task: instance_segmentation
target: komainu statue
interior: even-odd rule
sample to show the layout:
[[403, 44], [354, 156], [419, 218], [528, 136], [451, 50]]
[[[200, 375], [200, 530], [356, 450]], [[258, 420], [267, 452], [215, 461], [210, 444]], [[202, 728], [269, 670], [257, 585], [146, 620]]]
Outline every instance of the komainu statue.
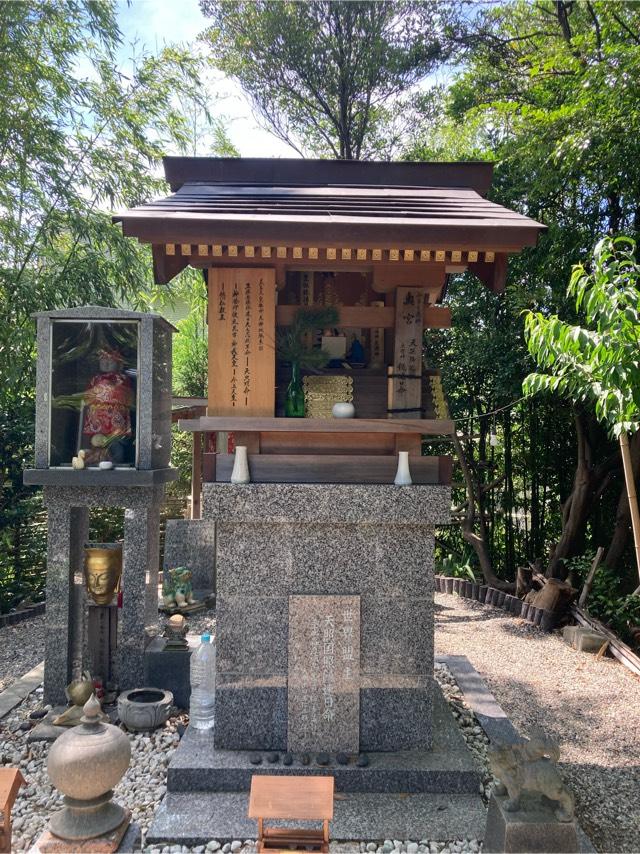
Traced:
[[196, 604], [192, 591], [191, 579], [192, 575], [189, 569], [182, 567], [178, 567], [164, 572], [164, 578], [162, 592], [163, 603], [166, 608], [181, 608], [188, 605], [192, 605]]
[[499, 795], [508, 794], [508, 800], [504, 805], [508, 811], [517, 811], [520, 807], [520, 798], [523, 792], [536, 792], [559, 804], [555, 814], [558, 820], [564, 822], [572, 821], [574, 816], [574, 797], [563, 781], [556, 766], [559, 756], [559, 747], [540, 730], [535, 730], [528, 741], [521, 744], [508, 744], [489, 748], [488, 754], [491, 771], [498, 781], [494, 788], [494, 792]]

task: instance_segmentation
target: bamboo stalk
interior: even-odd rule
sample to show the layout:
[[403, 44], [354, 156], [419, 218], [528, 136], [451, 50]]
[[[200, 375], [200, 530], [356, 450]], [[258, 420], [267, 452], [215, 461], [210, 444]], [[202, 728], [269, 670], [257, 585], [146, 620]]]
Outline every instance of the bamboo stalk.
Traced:
[[[632, 527], [637, 567], [640, 580], [640, 518], [631, 457], [628, 438], [628, 435], [624, 430], [620, 435], [619, 439], [628, 498], [632, 523]], [[640, 593], [640, 586], [633, 592]]]

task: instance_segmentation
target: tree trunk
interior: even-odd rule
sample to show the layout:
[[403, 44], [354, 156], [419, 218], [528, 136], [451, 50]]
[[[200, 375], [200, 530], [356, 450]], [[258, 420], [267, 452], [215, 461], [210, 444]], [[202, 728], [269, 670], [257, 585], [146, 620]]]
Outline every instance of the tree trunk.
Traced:
[[[492, 586], [504, 589], [512, 589], [513, 585], [498, 578], [494, 572], [486, 539], [486, 537], [475, 532], [476, 512], [476, 493], [480, 491], [475, 484], [460, 441], [454, 432], [452, 439], [455, 451], [463, 473], [467, 494], [466, 510], [462, 525], [462, 534], [465, 541], [471, 545], [478, 559], [485, 581]], [[481, 525], [481, 531], [486, 531], [485, 527]]]
[[563, 523], [561, 536], [553, 552], [545, 574], [549, 577], [565, 580], [568, 574], [567, 560], [584, 552], [586, 528], [595, 501], [603, 491], [610, 477], [612, 469], [619, 466], [620, 460], [618, 453], [609, 457], [595, 468], [592, 461], [593, 454], [587, 430], [586, 417], [580, 412], [574, 409], [574, 419], [576, 427], [577, 445], [577, 460], [572, 491], [563, 508]]
[[[604, 559], [604, 563], [611, 571], [615, 572], [624, 555], [628, 544], [631, 527], [631, 517], [626, 485], [622, 485], [618, 502], [614, 529], [611, 540]], [[640, 474], [640, 433], [635, 433], [629, 441], [634, 479], [637, 480]]]
[[572, 490], [563, 508], [563, 522], [561, 535], [552, 555], [545, 576], [564, 580], [568, 573], [565, 560], [581, 553], [584, 546], [584, 535], [591, 506], [590, 499], [593, 491], [591, 459], [591, 449], [588, 439], [584, 416], [580, 413], [574, 412], [577, 440], [577, 461]]

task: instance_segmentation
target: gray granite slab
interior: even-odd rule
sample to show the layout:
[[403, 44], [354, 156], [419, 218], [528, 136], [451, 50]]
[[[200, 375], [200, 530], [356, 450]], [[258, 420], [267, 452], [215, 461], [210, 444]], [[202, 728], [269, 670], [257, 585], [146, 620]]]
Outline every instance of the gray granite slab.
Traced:
[[491, 741], [497, 743], [520, 743], [523, 739], [509, 719], [506, 713], [497, 702], [484, 680], [472, 665], [466, 656], [454, 655], [438, 655], [436, 660], [446, 665], [451, 671], [467, 702], [473, 711], [484, 731]]
[[[362, 676], [420, 675], [432, 679], [433, 643], [432, 610], [434, 525], [448, 514], [448, 487], [426, 486], [400, 490], [388, 485], [252, 484], [241, 487], [228, 484], [205, 484], [204, 517], [217, 524], [216, 582], [220, 606], [218, 624], [219, 670], [222, 675], [268, 680], [288, 674], [291, 651], [289, 614], [281, 623], [278, 618], [279, 599], [294, 596], [360, 596], [362, 600], [360, 623], [360, 664]], [[368, 749], [423, 748], [429, 744], [430, 688], [390, 684], [366, 686], [380, 692], [369, 694], [365, 715]], [[251, 703], [253, 684], [221, 688], [222, 729], [225, 747], [249, 748], [247, 728], [232, 718]], [[283, 750], [282, 736], [288, 731], [292, 745], [313, 744], [315, 749], [335, 749], [337, 729], [324, 733], [325, 744], [292, 736], [286, 721], [267, 739], [265, 722], [259, 722], [252, 708], [252, 746], [271, 744]], [[270, 708], [289, 702], [284, 684], [270, 700]], [[316, 706], [308, 700], [297, 704], [298, 711]], [[356, 736], [343, 743], [355, 750]]]
[[287, 695], [284, 677], [251, 677], [224, 675], [217, 679], [216, 685], [214, 738], [217, 747], [230, 750], [285, 750], [287, 743]]
[[392, 751], [410, 749], [431, 749], [433, 736], [432, 714], [433, 710], [431, 689], [432, 681], [429, 679], [429, 687], [419, 688], [372, 688], [362, 689], [360, 693], [360, 729], [361, 749], [367, 751]]
[[287, 672], [288, 650], [288, 600], [286, 596], [257, 595], [249, 590], [246, 595], [219, 595], [216, 604], [216, 669], [218, 673], [257, 675], [264, 674], [285, 676]]
[[188, 637], [189, 645], [186, 649], [166, 649], [167, 640], [163, 637], [157, 637], [152, 640], [145, 649], [144, 662], [144, 685], [170, 691], [173, 695], [175, 705], [179, 708], [188, 710], [191, 690], [190, 679], [190, 660], [192, 651], [199, 643], [199, 636], [192, 635]]
[[576, 822], [558, 822], [554, 815], [554, 809], [549, 803], [525, 792], [521, 801], [522, 808], [517, 811], [507, 811], [505, 807], [507, 796], [492, 795], [489, 806], [483, 851], [489, 854], [505, 854], [510, 851], [516, 854], [545, 854], [545, 852], [576, 852], [580, 850]]
[[[482, 839], [486, 817], [486, 811], [478, 794], [380, 794], [349, 793], [342, 796], [334, 802], [334, 817], [330, 825], [330, 839], [335, 841], [400, 839], [418, 840], [427, 836], [431, 839], [446, 840], [467, 837]], [[168, 794], [157, 811], [146, 838], [147, 844], [176, 843], [194, 846], [205, 844], [211, 839], [227, 842], [236, 839], [256, 839], [257, 827], [255, 820], [247, 818], [248, 793], [224, 793]], [[278, 826], [287, 826], [287, 822], [278, 821]]]
[[76, 488], [82, 490], [88, 487], [130, 487], [159, 485], [176, 480], [178, 476], [177, 469], [167, 467], [159, 469], [142, 470], [131, 468], [116, 468], [108, 470], [101, 470], [97, 468], [88, 468], [81, 470], [75, 470], [69, 466], [43, 469], [28, 469], [23, 472], [23, 482], [27, 485], [60, 486]]
[[433, 670], [433, 596], [413, 598], [368, 593], [362, 596], [362, 672], [369, 674], [391, 673], [396, 674], [431, 674]]
[[42, 684], [44, 675], [44, 663], [43, 661], [20, 678], [16, 680], [8, 687], [0, 693], [0, 719], [4, 717], [38, 687]]
[[313, 595], [344, 595], [369, 592], [383, 595], [421, 597], [429, 596], [433, 588], [433, 530], [430, 526], [390, 525], [383, 528], [373, 523], [351, 524], [300, 524], [296, 522], [248, 522], [226, 519], [217, 523], [217, 583], [220, 591], [238, 594], [245, 592], [249, 583], [269, 595], [294, 593]]
[[357, 752], [359, 748], [360, 650], [360, 596], [289, 596], [288, 698], [288, 750], [295, 751]]
[[450, 517], [450, 487], [445, 485], [414, 485], [409, 488], [400, 488], [390, 485], [306, 484], [251, 484], [239, 486], [221, 483], [204, 483], [203, 488], [203, 518], [234, 518], [239, 520], [289, 522], [294, 519], [299, 523], [351, 523], [378, 522], [384, 524], [423, 524], [432, 526], [447, 523]]

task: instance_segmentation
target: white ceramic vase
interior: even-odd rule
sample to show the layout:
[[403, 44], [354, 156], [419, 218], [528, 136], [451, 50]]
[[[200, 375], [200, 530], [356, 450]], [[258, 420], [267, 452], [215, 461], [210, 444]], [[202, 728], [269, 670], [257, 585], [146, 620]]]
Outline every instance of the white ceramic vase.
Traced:
[[400, 486], [412, 484], [412, 480], [409, 465], [409, 452], [405, 451], [400, 451], [398, 454], [398, 465], [396, 474], [394, 484]]
[[231, 476], [231, 483], [237, 485], [250, 483], [250, 474], [248, 461], [247, 446], [236, 446], [235, 451], [234, 465]]
[[352, 402], [336, 402], [332, 408], [332, 414], [334, 418], [353, 418], [355, 414], [355, 408]]

